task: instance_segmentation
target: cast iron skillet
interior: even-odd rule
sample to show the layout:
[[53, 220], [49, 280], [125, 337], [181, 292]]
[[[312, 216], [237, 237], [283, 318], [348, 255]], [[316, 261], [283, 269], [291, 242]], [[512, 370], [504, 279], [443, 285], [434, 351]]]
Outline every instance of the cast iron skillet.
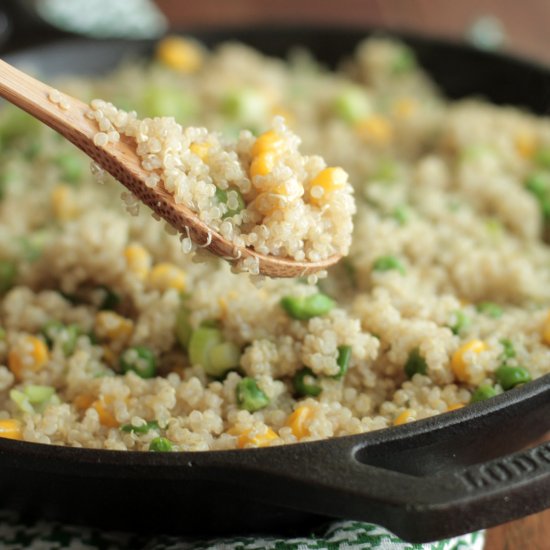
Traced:
[[[490, 526], [550, 507], [550, 442], [511, 455], [550, 429], [550, 375], [490, 400], [453, 412], [399, 427], [319, 442], [253, 450], [184, 453], [147, 453], [102, 451], [50, 446], [0, 439], [0, 506], [20, 511], [28, 519], [52, 518], [119, 529], [200, 534], [304, 532], [328, 517], [374, 521], [410, 541], [429, 541]], [[445, 92], [453, 98], [478, 93], [496, 102], [520, 105], [545, 114], [550, 103], [550, 71], [514, 58], [480, 52], [469, 47], [430, 39], [404, 37]], [[76, 40], [22, 52], [8, 57], [15, 64], [33, 65], [49, 78], [60, 73], [95, 74], [111, 68], [123, 57], [151, 50], [150, 42], [93, 42]], [[198, 37], [209, 45], [228, 39], [242, 40], [269, 54], [283, 55], [291, 45], [304, 45], [329, 65], [351, 52], [366, 31], [304, 28], [262, 29], [197, 33]]]

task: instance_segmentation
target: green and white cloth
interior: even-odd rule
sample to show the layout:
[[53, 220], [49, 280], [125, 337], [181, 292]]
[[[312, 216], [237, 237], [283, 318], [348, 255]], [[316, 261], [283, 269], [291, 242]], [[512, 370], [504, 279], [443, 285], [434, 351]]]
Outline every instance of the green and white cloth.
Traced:
[[208, 540], [192, 540], [184, 537], [168, 536], [148, 536], [116, 532], [105, 532], [93, 528], [69, 526], [54, 522], [41, 522], [31, 525], [19, 523], [14, 515], [3, 512], [0, 516], [0, 549], [5, 550], [120, 550], [124, 549], [141, 550], [391, 550], [483, 550], [485, 538], [484, 532], [478, 532], [438, 542], [423, 544], [406, 543], [383, 528], [372, 524], [352, 521], [341, 521], [332, 523], [311, 535], [297, 538], [257, 537], [244, 537], [220, 538]]

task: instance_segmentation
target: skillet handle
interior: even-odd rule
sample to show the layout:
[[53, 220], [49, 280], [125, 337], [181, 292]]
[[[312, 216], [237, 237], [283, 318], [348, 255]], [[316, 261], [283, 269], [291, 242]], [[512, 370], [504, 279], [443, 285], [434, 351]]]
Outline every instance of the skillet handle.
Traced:
[[340, 437], [325, 441], [263, 449], [251, 454], [245, 467], [235, 456], [235, 481], [257, 496], [259, 486], [271, 503], [327, 516], [371, 521], [384, 526], [405, 539], [416, 542], [432, 541], [472, 531], [521, 517], [550, 507], [550, 442], [512, 454], [511, 450], [523, 447], [550, 429], [550, 374], [536, 381], [492, 399], [457, 411], [391, 429], [368, 433], [363, 436]]

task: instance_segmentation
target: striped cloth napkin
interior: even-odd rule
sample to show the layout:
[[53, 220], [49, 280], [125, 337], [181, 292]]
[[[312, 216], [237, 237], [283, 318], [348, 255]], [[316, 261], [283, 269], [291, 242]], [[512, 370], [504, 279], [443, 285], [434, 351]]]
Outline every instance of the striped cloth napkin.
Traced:
[[482, 531], [437, 542], [421, 544], [413, 544], [405, 542], [381, 527], [368, 523], [352, 521], [338, 521], [321, 528], [314, 534], [297, 538], [263, 537], [247, 536], [198, 540], [182, 537], [163, 535], [149, 536], [118, 532], [106, 532], [93, 528], [66, 525], [55, 522], [38, 522], [34, 524], [26, 524], [19, 522], [13, 513], [0, 512], [0, 549], [5, 550], [119, 550], [123, 549], [144, 550], [367, 550], [483, 550], [485, 537]]

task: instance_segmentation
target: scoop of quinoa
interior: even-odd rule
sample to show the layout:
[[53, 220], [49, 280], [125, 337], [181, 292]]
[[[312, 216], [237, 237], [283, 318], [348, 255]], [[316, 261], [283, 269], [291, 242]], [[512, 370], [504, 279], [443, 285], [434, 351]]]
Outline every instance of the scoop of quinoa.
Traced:
[[172, 117], [138, 119], [135, 112], [128, 113], [98, 99], [92, 101], [89, 116], [97, 121], [99, 131], [94, 138], [94, 143], [104, 145], [122, 135], [130, 139], [146, 173], [145, 184], [153, 188], [160, 184], [173, 195], [176, 203], [185, 205], [198, 214], [201, 220], [239, 248], [248, 247], [262, 254], [302, 261], [320, 261], [335, 255], [346, 255], [349, 250], [355, 210], [352, 187], [348, 182], [348, 175], [341, 167], [328, 167], [320, 156], [304, 156], [299, 151], [300, 139], [286, 126], [283, 117], [275, 117], [271, 127], [256, 138], [249, 130], [241, 131], [237, 140], [229, 140], [218, 133], [199, 127], [183, 127]]
[[[360, 44], [351, 62], [330, 72], [303, 51], [285, 61], [270, 58], [239, 44], [224, 44], [211, 53], [191, 41], [179, 50], [195, 52], [190, 59], [175, 58], [164, 43], [154, 61], [126, 63], [108, 77], [66, 79], [55, 85], [76, 97], [104, 97], [125, 108], [124, 113], [105, 103], [94, 104], [99, 131], [110, 140], [142, 125], [145, 140], [135, 146], [151, 173], [150, 185], [171, 186], [177, 200], [196, 201], [196, 211], [219, 232], [230, 231], [247, 246], [261, 245], [289, 255], [295, 239], [316, 216], [329, 229], [302, 239], [296, 250], [308, 255], [342, 244], [353, 204], [347, 182], [328, 196], [330, 208], [316, 204], [326, 197], [310, 183], [329, 167], [341, 167], [349, 174], [357, 207], [349, 255], [314, 286], [300, 279], [251, 281], [249, 274], [233, 274], [225, 260], [182, 254], [182, 243], [128, 195], [120, 202], [120, 186], [98, 171], [91, 177], [88, 159], [46, 128], [6, 106], [0, 116], [0, 436], [55, 445], [160, 452], [246, 448], [305, 442], [390, 427], [448, 412], [518, 387], [550, 371], [550, 250], [541, 235], [550, 216], [550, 121], [518, 109], [476, 100], [449, 101], [442, 97], [404, 44], [373, 38]], [[158, 156], [165, 146], [156, 134], [165, 123], [177, 133], [181, 149], [171, 159], [181, 168], [171, 180]], [[284, 196], [301, 195], [288, 203], [277, 198], [274, 213], [264, 211], [257, 198], [284, 181]], [[282, 137], [282, 154], [252, 167], [265, 142], [273, 144]], [[297, 208], [305, 213], [291, 235], [275, 224]], [[266, 175], [250, 175], [271, 162], [274, 168]], [[144, 121], [125, 113], [142, 112]], [[164, 117], [174, 115], [182, 127]]]

